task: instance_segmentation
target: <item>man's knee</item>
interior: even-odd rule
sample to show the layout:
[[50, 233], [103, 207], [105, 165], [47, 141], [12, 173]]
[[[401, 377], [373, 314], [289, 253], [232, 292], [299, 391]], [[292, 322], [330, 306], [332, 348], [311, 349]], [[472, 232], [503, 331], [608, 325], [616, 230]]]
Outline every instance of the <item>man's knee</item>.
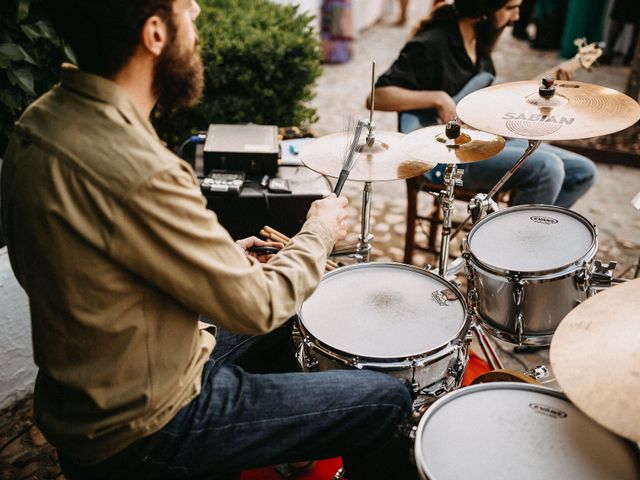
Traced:
[[358, 380], [355, 386], [363, 396], [368, 401], [382, 405], [392, 405], [397, 407], [407, 415], [411, 413], [413, 401], [408, 387], [400, 380], [394, 376], [378, 372], [367, 370], [358, 371]]

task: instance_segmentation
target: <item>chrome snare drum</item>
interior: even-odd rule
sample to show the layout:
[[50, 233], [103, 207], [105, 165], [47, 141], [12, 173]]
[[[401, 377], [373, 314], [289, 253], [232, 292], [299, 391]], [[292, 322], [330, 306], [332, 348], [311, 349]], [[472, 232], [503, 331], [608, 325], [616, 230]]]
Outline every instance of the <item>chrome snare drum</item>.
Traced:
[[487, 216], [475, 225], [469, 233], [465, 247], [469, 279], [469, 301], [483, 325], [494, 335], [507, 341], [520, 344], [548, 345], [555, 330], [564, 316], [587, 297], [589, 274], [597, 248], [597, 233], [595, 227], [582, 216], [565, 208], [543, 205], [524, 205], [505, 209]]
[[424, 403], [460, 385], [467, 360], [468, 333], [470, 324], [463, 297], [454, 285], [427, 271], [407, 265], [391, 263], [364, 263], [341, 268], [325, 275], [315, 292], [302, 306], [298, 315], [298, 326], [302, 338], [298, 357], [303, 369], [310, 371], [352, 367], [376, 370], [396, 376], [411, 386], [415, 394], [428, 396], [421, 399]]
[[522, 383], [498, 382], [462, 388], [445, 396], [430, 406], [417, 427], [414, 452], [417, 467], [421, 477], [427, 480], [457, 480], [461, 479], [522, 480], [558, 479], [567, 480], [630, 480], [640, 478], [640, 469], [637, 446], [610, 432], [580, 411], [561, 393], [541, 386]]

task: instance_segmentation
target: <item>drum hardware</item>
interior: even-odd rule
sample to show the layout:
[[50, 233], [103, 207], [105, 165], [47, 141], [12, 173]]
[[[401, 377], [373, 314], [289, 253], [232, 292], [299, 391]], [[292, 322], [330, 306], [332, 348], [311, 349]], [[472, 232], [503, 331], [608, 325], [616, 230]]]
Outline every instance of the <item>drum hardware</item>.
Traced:
[[[477, 320], [475, 313], [477, 309], [478, 295], [475, 285], [475, 272], [468, 266], [467, 257], [469, 257], [468, 248], [463, 248], [463, 253], [462, 257], [465, 261], [465, 272], [467, 280], [467, 314], [470, 319], [471, 329], [469, 330], [475, 334], [485, 358], [492, 369], [496, 370], [504, 368], [502, 363], [498, 355], [490, 341], [484, 333]], [[467, 239], [463, 239], [463, 245], [466, 244]]]
[[524, 376], [525, 375], [533, 379], [538, 382], [546, 379], [550, 376], [550, 372], [548, 368], [544, 365], [540, 365], [524, 372]]
[[464, 221], [460, 223], [452, 235], [454, 238], [465, 226], [472, 218], [475, 225], [485, 214], [498, 210], [496, 202], [493, 199], [493, 197], [520, 167], [525, 160], [540, 146], [541, 141], [537, 140], [529, 140], [527, 149], [519, 159], [502, 177], [487, 194], [478, 194], [469, 202], [469, 214]]
[[455, 197], [454, 193], [455, 187], [463, 185], [462, 177], [463, 170], [456, 168], [458, 164], [480, 161], [495, 155], [503, 149], [505, 143], [502, 137], [463, 127], [456, 121], [446, 123], [443, 133], [441, 125], [423, 128], [410, 133], [401, 142], [403, 148], [411, 157], [420, 160], [447, 164], [444, 175], [444, 189], [438, 194], [434, 196], [438, 201], [443, 211], [443, 216], [438, 274], [446, 279], [452, 225], [453, 209]]

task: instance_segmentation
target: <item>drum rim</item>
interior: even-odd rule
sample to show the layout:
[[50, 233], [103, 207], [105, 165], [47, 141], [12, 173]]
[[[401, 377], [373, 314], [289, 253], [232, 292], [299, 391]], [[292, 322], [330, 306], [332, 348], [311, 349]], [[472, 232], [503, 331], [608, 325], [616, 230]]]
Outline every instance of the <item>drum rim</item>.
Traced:
[[370, 356], [358, 355], [353, 352], [347, 352], [332, 345], [314, 336], [305, 325], [303, 319], [302, 310], [304, 303], [300, 307], [297, 313], [297, 322], [304, 337], [308, 337], [314, 342], [327, 349], [350, 360], [356, 359], [363, 362], [386, 364], [386, 363], [411, 361], [430, 357], [463, 340], [470, 328], [471, 319], [467, 312], [466, 302], [464, 297], [457, 286], [434, 273], [422, 268], [397, 262], [369, 262], [350, 265], [336, 269], [325, 274], [322, 280], [339, 274], [348, 270], [354, 270], [364, 268], [376, 268], [389, 267], [408, 270], [437, 279], [452, 290], [456, 295], [462, 306], [464, 319], [459, 329], [449, 340], [422, 352], [403, 356]]
[[[537, 277], [555, 274], [561, 272], [565, 272], [569, 275], [582, 267], [585, 261], [591, 261], [596, 254], [598, 246], [598, 234], [596, 226], [583, 216], [567, 208], [542, 204], [526, 204], [511, 207], [492, 213], [481, 220], [470, 230], [464, 243], [466, 252], [468, 253], [470, 262], [483, 269], [491, 273], [503, 276], [517, 276], [521, 278], [532, 277]], [[472, 252], [471, 240], [473, 236], [481, 226], [500, 215], [519, 210], [535, 209], [550, 210], [569, 215], [575, 218], [585, 225], [592, 234], [592, 240], [587, 252], [580, 257], [564, 265], [544, 270], [531, 270], [533, 271], [507, 269], [494, 266], [480, 259]]]
[[540, 385], [518, 382], [492, 382], [481, 384], [468, 386], [449, 393], [436, 400], [428, 409], [419, 422], [416, 431], [416, 435], [414, 443], [414, 456], [417, 468], [421, 477], [427, 480], [437, 480], [427, 466], [423, 454], [421, 446], [423, 441], [425, 426], [432, 417], [445, 405], [460, 397], [471, 394], [477, 391], [504, 389], [509, 390], [522, 390], [548, 394], [568, 402], [592, 421], [616, 437], [622, 442], [627, 445], [636, 462], [636, 466], [640, 472], [640, 447], [633, 442], [608, 429], [588, 416], [573, 403], [565, 394], [558, 390]]

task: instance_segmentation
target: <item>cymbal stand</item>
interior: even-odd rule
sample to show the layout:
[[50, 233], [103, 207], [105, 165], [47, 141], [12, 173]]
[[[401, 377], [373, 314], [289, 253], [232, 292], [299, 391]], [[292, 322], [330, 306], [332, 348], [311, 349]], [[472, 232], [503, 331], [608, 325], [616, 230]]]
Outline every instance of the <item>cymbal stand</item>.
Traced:
[[438, 201], [443, 211], [443, 217], [441, 239], [441, 243], [438, 275], [445, 279], [447, 273], [449, 252], [450, 238], [452, 223], [454, 200], [454, 190], [455, 186], [462, 186], [462, 178], [463, 170], [457, 168], [456, 164], [448, 164], [445, 170], [444, 179], [444, 184], [446, 188], [442, 190], [438, 196]]
[[540, 146], [541, 140], [528, 140], [528, 147], [520, 158], [505, 174], [487, 194], [477, 194], [470, 202], [468, 209], [470, 213], [460, 225], [459, 225], [451, 236], [453, 239], [464, 227], [471, 219], [475, 224], [485, 214], [495, 209], [495, 203], [493, 197], [511, 177], [528, 157]]
[[330, 256], [351, 256], [358, 263], [370, 262], [371, 250], [371, 242], [375, 236], [370, 233], [371, 200], [372, 192], [372, 186], [370, 181], [366, 181], [364, 185], [362, 201], [361, 226], [361, 231], [358, 238], [358, 242], [356, 246], [347, 248], [340, 250], [334, 250]]
[[[355, 248], [351, 247], [340, 250], [335, 250], [330, 254], [333, 256], [340, 256], [345, 255], [350, 256], [355, 259], [356, 263], [364, 263], [370, 261], [371, 251], [371, 247], [370, 243], [374, 237], [370, 232], [371, 201], [372, 191], [371, 181], [366, 181], [364, 185], [362, 201], [361, 226], [361, 230], [358, 238], [358, 242]], [[368, 147], [372, 147], [375, 142], [373, 115], [375, 98], [375, 61], [372, 62], [371, 86], [371, 102], [369, 116], [369, 120], [358, 120], [358, 124], [367, 129], [367, 133], [365, 143], [357, 148], [359, 152]]]

